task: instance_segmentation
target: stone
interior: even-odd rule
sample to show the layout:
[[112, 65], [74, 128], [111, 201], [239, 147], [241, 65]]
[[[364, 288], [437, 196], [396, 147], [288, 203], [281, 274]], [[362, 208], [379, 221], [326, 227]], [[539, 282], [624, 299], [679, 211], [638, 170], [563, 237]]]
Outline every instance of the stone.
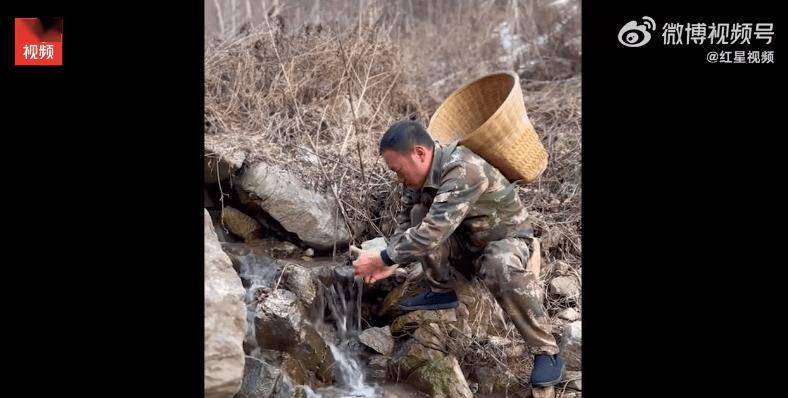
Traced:
[[566, 275], [570, 273], [571, 266], [567, 263], [563, 261], [558, 260], [554, 265], [555, 273], [559, 275]]
[[283, 278], [282, 282], [284, 287], [288, 290], [296, 293], [300, 300], [308, 307], [312, 305], [316, 297], [317, 291], [316, 278], [311, 274], [310, 270], [298, 264], [291, 262], [286, 262], [284, 265]]
[[387, 379], [388, 371], [388, 359], [390, 358], [384, 355], [374, 354], [369, 356], [367, 365], [366, 370], [367, 370], [366, 375], [370, 380], [377, 381], [383, 381]]
[[456, 291], [461, 304], [458, 307], [458, 330], [470, 330], [470, 337], [477, 339], [483, 339], [489, 335], [502, 335], [506, 334], [506, 322], [503, 310], [494, 297], [479, 279], [474, 277], [470, 281], [458, 274], [456, 278]]
[[280, 223], [287, 231], [297, 234], [300, 239], [310, 246], [320, 250], [329, 250], [335, 243], [339, 245], [347, 243], [350, 238], [350, 234], [341, 218], [336, 217], [337, 204], [333, 197], [317, 193], [307, 189], [301, 181], [293, 174], [277, 166], [264, 163], [257, 163], [243, 172], [239, 180], [240, 186], [243, 190], [253, 193], [258, 197], [266, 199], [260, 201], [260, 207], [268, 214]]
[[582, 372], [578, 371], [566, 371], [564, 377], [564, 382], [567, 382], [567, 387], [576, 390], [582, 390]]
[[262, 228], [258, 221], [244, 213], [230, 206], [224, 206], [222, 210], [221, 217], [222, 225], [233, 234], [241, 238], [246, 242], [250, 242], [262, 238]]
[[300, 248], [294, 244], [286, 241], [281, 241], [271, 247], [270, 250], [273, 256], [277, 258], [285, 258], [294, 257], [300, 250]]
[[313, 248], [307, 248], [304, 252], [305, 256], [309, 257], [313, 257], [315, 253]]
[[272, 396], [281, 373], [278, 368], [258, 359], [248, 356], [246, 356], [245, 361], [243, 380], [240, 390], [234, 397], [237, 398], [267, 398]]
[[377, 238], [363, 242], [361, 245], [361, 249], [365, 251], [372, 251], [379, 252], [386, 249], [387, 245], [384, 237], [378, 237]]
[[549, 292], [562, 297], [575, 298], [580, 295], [580, 287], [575, 277], [573, 276], [559, 276], [551, 280], [549, 284]]
[[292, 357], [288, 357], [283, 360], [281, 370], [290, 380], [293, 384], [298, 385], [303, 385], [309, 383], [309, 375], [306, 369], [302, 363], [298, 360]]
[[565, 309], [560, 312], [559, 312], [557, 316], [562, 319], [570, 321], [575, 321], [579, 319], [580, 319], [580, 313], [574, 308], [570, 307]]
[[366, 329], [360, 334], [359, 339], [363, 344], [381, 354], [387, 355], [391, 355], [394, 347], [394, 342], [389, 325], [384, 327], [374, 327]]
[[396, 317], [406, 313], [406, 312], [399, 309], [399, 305], [402, 300], [406, 298], [412, 297], [428, 288], [428, 286], [420, 281], [412, 279], [406, 279], [404, 282], [392, 288], [386, 295], [378, 311], [378, 316], [391, 317]]
[[301, 305], [299, 297], [292, 292], [280, 288], [273, 291], [258, 304], [255, 316], [255, 326], [257, 342], [261, 348], [287, 351], [295, 346], [300, 341], [300, 332], [305, 315], [305, 311]]
[[415, 339], [409, 339], [397, 347], [393, 356], [389, 361], [389, 366], [398, 380], [404, 379], [414, 370], [421, 366], [428, 360], [444, 356], [442, 352], [425, 346]]
[[419, 367], [408, 376], [407, 382], [411, 385], [435, 398], [472, 398], [473, 394], [470, 389], [457, 360], [455, 356], [442, 356], [427, 361], [424, 365]]
[[424, 324], [433, 323], [452, 323], [457, 321], [457, 318], [455, 309], [446, 309], [442, 310], [418, 310], [409, 312], [395, 319], [393, 323], [389, 326], [392, 333], [397, 334], [412, 326], [416, 326], [415, 328]]
[[504, 371], [489, 367], [485, 367], [474, 367], [471, 371], [471, 377], [478, 382], [478, 393], [489, 394], [494, 392], [505, 391], [510, 387], [513, 387], [517, 382], [517, 380], [509, 375]]
[[225, 180], [231, 176], [241, 164], [243, 160], [240, 162], [235, 161], [235, 159], [230, 159], [229, 163], [226, 159], [214, 153], [206, 151], [206, 155], [204, 158], [204, 184], [217, 184]]
[[330, 382], [331, 374], [330, 368], [334, 361], [329, 348], [326, 342], [323, 338], [311, 324], [303, 323], [301, 330], [299, 332], [299, 341], [294, 347], [288, 350], [303, 366], [306, 370], [317, 374], [326, 382]]
[[581, 368], [582, 340], [582, 321], [575, 321], [565, 326], [560, 339], [561, 353], [566, 362], [568, 369], [576, 370]]
[[244, 302], [245, 292], [240, 279], [233, 267], [230, 258], [224, 253], [218, 240], [210, 216], [206, 210], [204, 214], [204, 379], [204, 396], [214, 398], [233, 397], [241, 387], [244, 370], [245, 358], [243, 343], [246, 330], [246, 308]]

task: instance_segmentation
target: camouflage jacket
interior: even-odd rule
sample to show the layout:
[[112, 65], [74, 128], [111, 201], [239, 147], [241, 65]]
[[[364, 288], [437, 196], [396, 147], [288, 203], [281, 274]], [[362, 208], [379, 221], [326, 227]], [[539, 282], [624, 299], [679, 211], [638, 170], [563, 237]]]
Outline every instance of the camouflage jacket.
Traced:
[[[436, 142], [429, 174], [421, 189], [405, 188], [401, 200], [402, 208], [397, 218], [398, 227], [381, 255], [387, 264], [405, 264], [416, 261], [438, 247], [456, 231], [470, 246], [482, 250], [488, 242], [515, 236], [530, 236], [528, 214], [517, 194], [516, 185], [512, 184], [493, 166], [467, 148], [450, 144], [441, 145]], [[415, 204], [423, 204], [429, 210], [419, 225], [411, 226], [411, 210]]]

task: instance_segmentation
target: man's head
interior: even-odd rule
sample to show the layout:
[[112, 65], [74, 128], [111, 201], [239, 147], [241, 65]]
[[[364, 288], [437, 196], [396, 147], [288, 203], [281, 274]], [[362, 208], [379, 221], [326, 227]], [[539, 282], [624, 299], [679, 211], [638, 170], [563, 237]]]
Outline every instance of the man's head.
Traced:
[[396, 173], [400, 181], [408, 187], [417, 188], [422, 187], [427, 178], [431, 166], [434, 142], [429, 134], [419, 123], [409, 120], [405, 120], [393, 124], [382, 137], [380, 143], [380, 152], [389, 168]]

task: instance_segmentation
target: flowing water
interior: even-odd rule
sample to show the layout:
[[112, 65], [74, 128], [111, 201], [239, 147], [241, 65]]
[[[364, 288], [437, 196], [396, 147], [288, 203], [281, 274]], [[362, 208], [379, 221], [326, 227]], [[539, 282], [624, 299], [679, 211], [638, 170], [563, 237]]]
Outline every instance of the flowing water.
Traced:
[[[354, 277], [352, 266], [334, 267], [334, 280], [330, 286], [322, 286], [310, 321], [327, 343], [335, 362], [333, 366], [335, 384], [329, 387], [313, 388], [301, 385], [309, 398], [352, 398], [395, 397], [426, 397], [408, 386], [398, 384], [377, 385], [366, 380], [364, 365], [359, 355], [362, 350], [362, 346], [358, 339], [361, 329], [361, 308], [363, 293], [363, 281]], [[223, 250], [232, 253], [233, 262], [246, 290], [247, 316], [247, 340], [254, 340], [254, 327], [255, 298], [258, 294], [259, 289], [270, 289], [275, 286], [281, 270], [270, 257], [243, 243], [223, 243]], [[315, 261], [315, 266], [323, 266], [332, 263]]]
[[[323, 290], [317, 323], [325, 323], [324, 315], [327, 311], [336, 329], [336, 341], [332, 341], [328, 336], [323, 336], [328, 344], [335, 362], [334, 368], [336, 385], [326, 388], [321, 388], [314, 392], [316, 397], [332, 398], [347, 397], [376, 397], [381, 396], [380, 389], [366, 382], [364, 369], [357, 354], [359, 346], [358, 336], [361, 331], [361, 306], [363, 291], [363, 282], [353, 277], [352, 269], [341, 267], [336, 270], [337, 277], [333, 284]], [[317, 330], [326, 330], [318, 326]]]

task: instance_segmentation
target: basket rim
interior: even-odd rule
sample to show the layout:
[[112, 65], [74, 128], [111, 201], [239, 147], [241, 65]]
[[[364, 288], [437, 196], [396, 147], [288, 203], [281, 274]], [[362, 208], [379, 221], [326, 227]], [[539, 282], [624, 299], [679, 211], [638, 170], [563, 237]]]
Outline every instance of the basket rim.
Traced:
[[[519, 85], [519, 76], [514, 71], [508, 70], [502, 70], [481, 76], [464, 84], [455, 90], [448, 96], [443, 101], [430, 118], [427, 129], [429, 132], [429, 125], [431, 125], [435, 118], [447, 104], [449, 100], [463, 92], [471, 86], [482, 80], [493, 76], [502, 75], [506, 75], [510, 77], [514, 80], [513, 86], [509, 93], [508, 93], [504, 102], [508, 101], [514, 91], [514, 87]], [[476, 132], [481, 127], [491, 119], [492, 119], [502, 111], [500, 105], [493, 114], [488, 117], [485, 121], [474, 130], [468, 133], [458, 140], [461, 141]]]

